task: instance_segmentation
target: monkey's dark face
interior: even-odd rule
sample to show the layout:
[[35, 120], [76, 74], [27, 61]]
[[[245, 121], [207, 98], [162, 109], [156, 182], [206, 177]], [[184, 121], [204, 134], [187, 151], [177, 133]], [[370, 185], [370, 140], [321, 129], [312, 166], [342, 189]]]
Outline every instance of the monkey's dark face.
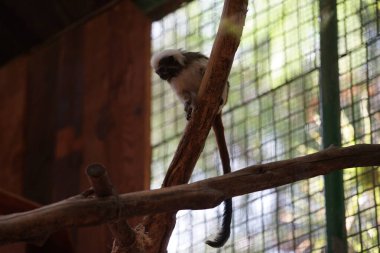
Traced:
[[157, 67], [156, 73], [160, 76], [161, 79], [168, 81], [173, 78], [177, 76], [181, 71], [183, 68], [183, 66], [172, 56], [168, 56], [163, 58], [159, 61], [158, 69]]

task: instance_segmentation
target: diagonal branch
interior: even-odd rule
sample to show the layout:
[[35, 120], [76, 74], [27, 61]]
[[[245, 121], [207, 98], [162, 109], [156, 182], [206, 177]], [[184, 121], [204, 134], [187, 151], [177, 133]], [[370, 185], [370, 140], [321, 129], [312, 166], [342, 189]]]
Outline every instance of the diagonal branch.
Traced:
[[[196, 163], [204, 147], [205, 142], [220, 105], [220, 99], [229, 75], [235, 53], [239, 45], [246, 15], [248, 2], [247, 0], [225, 0], [221, 19], [210, 57], [206, 72], [203, 79], [200, 87], [197, 105], [193, 112], [192, 117], [185, 130], [173, 159], [170, 165], [162, 186], [165, 187], [187, 183], [189, 180]], [[148, 251], [153, 253], [162, 252], [166, 252], [168, 242], [175, 224], [175, 213], [167, 213], [146, 217], [144, 221], [145, 228], [154, 243]]]
[[54, 231], [64, 227], [96, 225], [116, 220], [120, 218], [126, 218], [135, 216], [166, 212], [174, 212], [184, 209], [203, 209], [215, 207], [228, 198], [270, 188], [329, 173], [333, 171], [345, 168], [371, 166], [380, 166], [380, 144], [361, 144], [343, 148], [330, 148], [314, 154], [292, 159], [260, 165], [251, 166], [229, 174], [200, 181], [195, 183], [176, 186], [155, 190], [137, 192], [119, 195], [119, 198], [112, 197], [92, 199], [79, 196], [26, 212], [0, 216], [0, 244], [22, 241], [32, 242], [39, 238], [45, 238]]

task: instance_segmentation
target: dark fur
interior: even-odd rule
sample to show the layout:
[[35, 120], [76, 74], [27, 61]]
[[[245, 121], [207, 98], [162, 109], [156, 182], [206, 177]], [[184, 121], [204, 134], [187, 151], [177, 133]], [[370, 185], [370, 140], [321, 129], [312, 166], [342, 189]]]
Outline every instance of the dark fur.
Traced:
[[192, 62], [201, 58], [208, 59], [207, 57], [202, 54], [198, 52], [182, 52], [182, 53], [186, 58], [185, 62], [185, 66], [182, 66], [173, 56], [169, 56], [162, 58], [159, 62], [159, 67], [156, 71], [156, 72], [160, 77], [160, 78], [169, 82], [173, 78], [179, 75], [183, 68], [192, 63]]
[[179, 74], [183, 68], [183, 66], [172, 56], [162, 58], [159, 62], [159, 67], [156, 71], [156, 72], [160, 77], [162, 79], [170, 82], [171, 79]]
[[182, 53], [186, 58], [185, 65], [187, 65], [194, 61], [202, 58], [207, 59], [209, 58], [204, 55], [198, 52], [184, 52]]
[[[220, 229], [213, 240], [207, 240], [206, 243], [210, 246], [216, 248], [222, 247], [226, 243], [230, 236], [231, 225], [232, 217], [232, 199], [226, 199], [224, 202], [224, 209], [221, 228]], [[229, 152], [228, 151], [224, 133], [224, 128], [222, 120], [221, 114], [218, 114], [215, 119], [213, 123], [213, 129], [215, 134], [218, 147], [223, 169], [223, 173], [226, 174], [231, 172]]]

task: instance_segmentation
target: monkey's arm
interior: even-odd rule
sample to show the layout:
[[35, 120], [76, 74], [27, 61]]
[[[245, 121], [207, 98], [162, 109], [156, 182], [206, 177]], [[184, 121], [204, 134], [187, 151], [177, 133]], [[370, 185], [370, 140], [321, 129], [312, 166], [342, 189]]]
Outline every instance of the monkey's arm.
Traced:
[[[224, 210], [222, 222], [222, 225], [220, 229], [213, 240], [207, 240], [205, 243], [214, 248], [221, 247], [225, 244], [228, 239], [230, 235], [232, 215], [232, 199], [228, 199], [224, 201]], [[218, 147], [223, 169], [223, 173], [226, 174], [231, 172], [229, 152], [228, 151], [224, 133], [224, 128], [220, 112], [215, 118], [213, 125], [213, 130], [215, 134]]]

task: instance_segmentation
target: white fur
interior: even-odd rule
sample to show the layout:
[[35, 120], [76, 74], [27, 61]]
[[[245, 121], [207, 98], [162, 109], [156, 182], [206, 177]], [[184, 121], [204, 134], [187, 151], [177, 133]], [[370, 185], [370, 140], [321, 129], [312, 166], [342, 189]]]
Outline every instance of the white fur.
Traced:
[[[171, 79], [170, 84], [172, 88], [175, 92], [183, 104], [190, 99], [192, 105], [196, 107], [197, 100], [197, 96], [203, 76], [206, 70], [208, 60], [204, 58], [200, 58], [199, 60], [194, 61], [188, 66], [182, 70], [178, 76]], [[222, 96], [224, 103], [220, 107], [218, 111], [220, 113], [223, 107], [227, 100], [229, 86], [226, 83]]]
[[166, 49], [168, 50], [161, 51], [154, 54], [151, 59], [151, 66], [156, 70], [158, 69], [159, 61], [163, 58], [170, 56], [172, 56], [182, 65], [184, 65], [185, 60], [185, 56], [182, 54], [180, 50], [176, 49]]
[[[175, 92], [178, 97], [182, 103], [190, 102], [194, 107], [196, 104], [197, 96], [198, 92], [202, 79], [207, 67], [208, 59], [204, 58], [200, 58], [192, 62], [182, 70], [178, 76], [172, 78], [169, 83], [171, 87]], [[151, 61], [151, 66], [156, 70], [159, 66], [159, 62], [163, 57], [173, 56], [180, 64], [184, 66], [185, 57], [180, 50], [176, 49], [169, 49], [157, 53], [152, 56]], [[224, 103], [226, 102], [228, 94], [228, 86], [227, 83], [222, 95]], [[219, 111], [220, 113], [224, 104], [219, 107]]]
[[208, 60], [204, 58], [200, 58], [199, 60], [194, 61], [184, 69], [180, 73], [177, 77], [175, 77], [170, 80], [170, 84], [172, 88], [176, 93], [180, 99], [183, 103], [189, 99], [188, 95], [194, 104], [202, 79], [202, 72], [204, 73], [206, 69]]

